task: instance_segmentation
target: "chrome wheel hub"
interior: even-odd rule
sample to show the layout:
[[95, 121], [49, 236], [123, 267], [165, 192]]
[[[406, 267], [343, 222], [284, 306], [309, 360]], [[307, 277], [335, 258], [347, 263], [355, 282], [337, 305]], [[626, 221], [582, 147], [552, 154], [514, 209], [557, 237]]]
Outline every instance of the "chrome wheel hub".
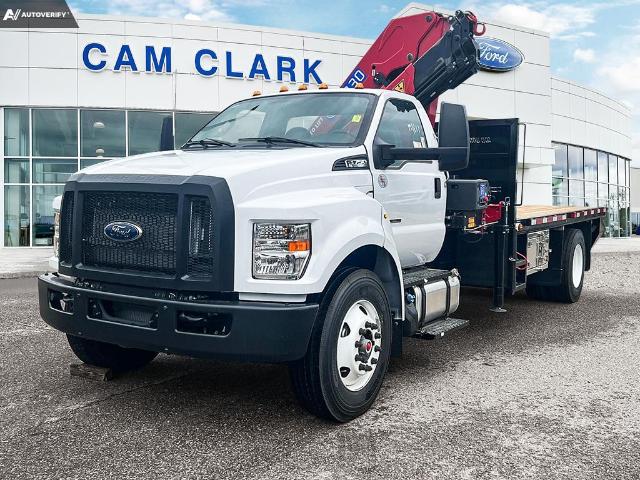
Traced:
[[344, 386], [351, 391], [358, 391], [366, 386], [374, 374], [380, 355], [382, 337], [380, 319], [376, 308], [368, 300], [359, 300], [351, 306], [344, 317], [337, 343], [337, 365], [340, 378]]

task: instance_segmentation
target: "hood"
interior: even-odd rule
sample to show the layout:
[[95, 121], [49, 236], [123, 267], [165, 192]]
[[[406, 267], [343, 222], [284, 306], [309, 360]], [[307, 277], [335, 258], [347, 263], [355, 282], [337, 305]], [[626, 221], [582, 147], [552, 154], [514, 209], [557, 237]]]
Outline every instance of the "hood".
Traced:
[[353, 155], [366, 154], [366, 149], [362, 146], [357, 147], [332, 147], [318, 148], [304, 147], [298, 148], [216, 149], [183, 151], [181, 150], [144, 154], [106, 162], [82, 170], [82, 174], [129, 174], [190, 176], [199, 175], [223, 178], [227, 181], [235, 201], [244, 200], [264, 189], [271, 191], [275, 188], [280, 192], [286, 191], [286, 184], [292, 182], [298, 183], [303, 182], [310, 188], [326, 182], [326, 178], [336, 177], [336, 172], [332, 172], [333, 163], [338, 159]]

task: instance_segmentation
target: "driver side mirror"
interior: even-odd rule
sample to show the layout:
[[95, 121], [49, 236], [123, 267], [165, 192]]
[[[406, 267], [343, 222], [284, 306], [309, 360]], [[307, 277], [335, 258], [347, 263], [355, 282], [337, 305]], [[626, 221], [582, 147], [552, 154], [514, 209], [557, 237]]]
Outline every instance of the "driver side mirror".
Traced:
[[439, 149], [439, 170], [444, 171], [452, 171], [464, 169], [468, 166], [470, 150], [469, 129], [465, 106], [443, 102], [441, 105], [439, 127], [438, 131]]

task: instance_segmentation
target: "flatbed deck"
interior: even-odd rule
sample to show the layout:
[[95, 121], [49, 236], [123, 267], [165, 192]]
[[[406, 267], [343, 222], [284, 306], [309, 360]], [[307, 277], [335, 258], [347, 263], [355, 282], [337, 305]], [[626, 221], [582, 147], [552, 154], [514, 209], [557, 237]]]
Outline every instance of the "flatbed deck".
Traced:
[[603, 216], [606, 212], [606, 208], [602, 207], [586, 207], [564, 206], [532, 205], [522, 205], [516, 207], [516, 221], [528, 226], [535, 226], [545, 224], [551, 224], [570, 220]]

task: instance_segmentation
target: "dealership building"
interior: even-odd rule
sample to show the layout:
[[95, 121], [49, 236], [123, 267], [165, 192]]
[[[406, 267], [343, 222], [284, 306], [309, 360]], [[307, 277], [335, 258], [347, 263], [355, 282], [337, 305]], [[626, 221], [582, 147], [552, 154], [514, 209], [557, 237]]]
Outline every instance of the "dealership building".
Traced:
[[[0, 130], [4, 132], [0, 145], [0, 227], [3, 233], [0, 247], [48, 246], [52, 241], [52, 199], [62, 192], [64, 182], [78, 169], [114, 158], [154, 151], [169, 137], [178, 149], [196, 130], [226, 106], [259, 90], [263, 93], [277, 92], [284, 84], [291, 89], [306, 83], [311, 91], [321, 82], [338, 89], [373, 40], [252, 26], [82, 14], [76, 16], [79, 29], [0, 28]], [[551, 75], [549, 34], [517, 26], [488, 23], [485, 38], [507, 42], [520, 57], [517, 66], [507, 71], [483, 70], [442, 99], [464, 104], [471, 119], [516, 118], [520, 119], [520, 193], [524, 203], [610, 207], [605, 230], [611, 236], [630, 235], [630, 203], [631, 111], [620, 101], [586, 87]], [[408, 15], [428, 10], [424, 5], [410, 4], [399, 14]], [[480, 48], [497, 48], [495, 42]]]

